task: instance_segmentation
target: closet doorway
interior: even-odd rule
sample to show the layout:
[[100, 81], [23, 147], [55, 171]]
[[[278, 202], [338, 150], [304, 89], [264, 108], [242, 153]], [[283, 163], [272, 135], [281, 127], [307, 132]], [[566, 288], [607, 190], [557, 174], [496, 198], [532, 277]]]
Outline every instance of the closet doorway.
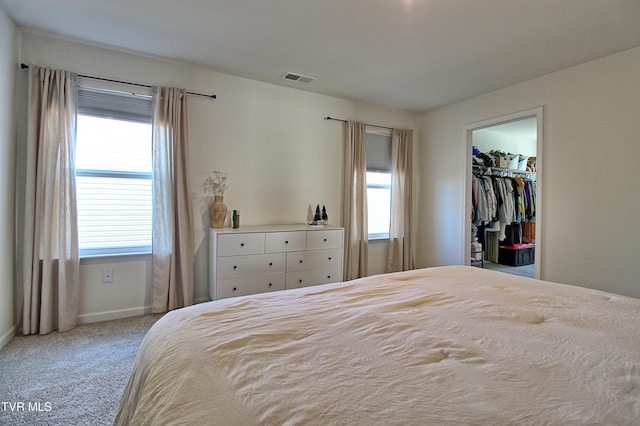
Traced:
[[540, 229], [541, 219], [541, 189], [542, 107], [469, 125], [466, 129], [467, 136], [468, 174], [466, 193], [467, 207], [466, 239], [465, 243], [467, 263], [474, 266], [540, 279], [540, 262], [542, 246]]

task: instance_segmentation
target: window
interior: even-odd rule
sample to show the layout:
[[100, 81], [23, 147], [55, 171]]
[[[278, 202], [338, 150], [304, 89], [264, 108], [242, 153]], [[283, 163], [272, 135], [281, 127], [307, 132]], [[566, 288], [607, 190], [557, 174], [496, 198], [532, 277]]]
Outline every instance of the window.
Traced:
[[367, 204], [368, 212], [368, 239], [384, 239], [389, 237], [391, 202], [391, 135], [386, 132], [379, 132], [371, 129], [367, 129], [365, 135], [365, 146], [367, 161]]
[[79, 86], [76, 146], [76, 180], [78, 211], [79, 248], [81, 257], [100, 255], [145, 253], [151, 252], [152, 221], [152, 154], [151, 97]]

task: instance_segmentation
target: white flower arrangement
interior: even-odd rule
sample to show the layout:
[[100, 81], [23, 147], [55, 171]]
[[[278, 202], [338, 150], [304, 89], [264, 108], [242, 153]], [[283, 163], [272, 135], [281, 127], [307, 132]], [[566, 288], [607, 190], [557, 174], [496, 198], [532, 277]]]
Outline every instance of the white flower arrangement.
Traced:
[[203, 182], [203, 189], [205, 193], [209, 196], [209, 198], [217, 196], [223, 196], [225, 191], [228, 189], [227, 180], [227, 173], [215, 170], [210, 173], [210, 175], [205, 178]]

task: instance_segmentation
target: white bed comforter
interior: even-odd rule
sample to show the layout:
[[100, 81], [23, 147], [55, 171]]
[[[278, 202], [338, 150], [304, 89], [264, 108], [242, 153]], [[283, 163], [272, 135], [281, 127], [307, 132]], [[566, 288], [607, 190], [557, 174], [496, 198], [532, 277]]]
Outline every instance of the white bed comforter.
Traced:
[[224, 300], [202, 304], [170, 312], [152, 327], [142, 344], [115, 424], [258, 425], [326, 425], [543, 424], [566, 425], [605, 424], [640, 424], [640, 300], [582, 288], [540, 281], [461, 266], [434, 268], [366, 278], [348, 282]]

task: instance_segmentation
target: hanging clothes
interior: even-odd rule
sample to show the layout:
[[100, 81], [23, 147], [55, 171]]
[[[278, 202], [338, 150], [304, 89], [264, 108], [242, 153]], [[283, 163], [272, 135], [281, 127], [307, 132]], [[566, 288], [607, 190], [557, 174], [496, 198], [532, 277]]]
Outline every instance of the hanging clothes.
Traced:
[[[472, 177], [472, 223], [485, 231], [497, 230], [497, 240], [504, 241], [509, 231], [510, 241], [516, 239], [521, 242], [523, 232], [520, 224], [535, 221], [536, 203], [536, 183], [534, 179], [535, 175], [517, 176], [497, 176], [489, 174], [491, 169], [483, 168], [478, 169], [474, 167], [474, 173]], [[518, 226], [507, 231], [507, 227], [513, 224]]]

